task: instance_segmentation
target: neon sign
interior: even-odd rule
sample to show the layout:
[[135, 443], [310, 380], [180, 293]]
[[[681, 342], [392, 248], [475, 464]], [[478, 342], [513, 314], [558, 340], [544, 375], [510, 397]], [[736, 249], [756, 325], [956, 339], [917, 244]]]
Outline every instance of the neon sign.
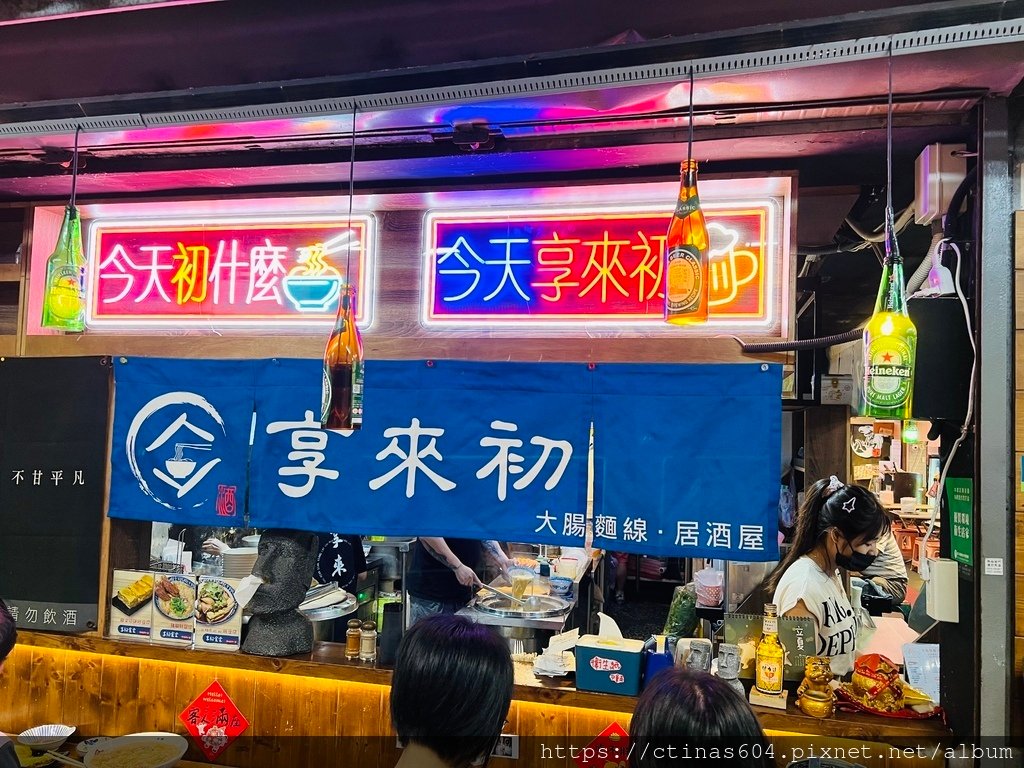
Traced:
[[[592, 323], [659, 323], [663, 315], [662, 256], [670, 213], [649, 205], [631, 208], [517, 209], [494, 211], [428, 213], [425, 229], [424, 267], [425, 285], [422, 320], [425, 325], [575, 324]], [[711, 242], [709, 280], [711, 325], [768, 327], [779, 320], [779, 286], [788, 249], [779, 234], [784, 201], [781, 196], [749, 201], [707, 201], [703, 203]]]
[[352, 278], [361, 300], [357, 304], [359, 324], [368, 324], [370, 319], [374, 217], [363, 213], [350, 219], [325, 217], [305, 218], [148, 220], [94, 221], [90, 226], [87, 325], [168, 325], [179, 326], [242, 325], [259, 326], [319, 324], [335, 316], [351, 250]]

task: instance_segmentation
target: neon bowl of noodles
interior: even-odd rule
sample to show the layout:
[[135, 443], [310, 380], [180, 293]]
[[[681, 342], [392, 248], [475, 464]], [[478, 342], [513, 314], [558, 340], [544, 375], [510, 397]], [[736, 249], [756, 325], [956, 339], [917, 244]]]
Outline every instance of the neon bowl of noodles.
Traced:
[[86, 754], [84, 761], [87, 768], [170, 768], [179, 762], [189, 747], [187, 740], [179, 734], [160, 732], [134, 734], [111, 739], [97, 745]]

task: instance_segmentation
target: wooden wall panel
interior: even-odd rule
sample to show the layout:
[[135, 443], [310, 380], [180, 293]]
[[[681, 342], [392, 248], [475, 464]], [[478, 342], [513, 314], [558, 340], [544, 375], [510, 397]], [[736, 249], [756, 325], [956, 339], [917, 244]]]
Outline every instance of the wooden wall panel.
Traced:
[[1015, 251], [1015, 268], [1018, 270], [1024, 270], [1024, 211], [1017, 211], [1014, 215]]
[[31, 668], [30, 678], [31, 696], [29, 715], [34, 722], [44, 723], [48, 714], [57, 711], [63, 712], [63, 704], [65, 688], [66, 664], [67, 652], [33, 649], [30, 662]]
[[180, 707], [175, 707], [176, 671], [174, 667], [161, 662], [140, 658], [138, 671], [139, 689], [145, 694], [140, 697], [137, 725], [142, 730], [173, 732], [179, 729], [177, 717]]
[[[1017, 330], [1014, 335], [1015, 341], [1015, 356], [1014, 375], [1017, 389], [1020, 390], [1024, 381], [1024, 330]], [[1017, 273], [1016, 281], [1020, 282], [1024, 282], [1024, 277], [1021, 273]], [[1018, 313], [1021, 307], [1018, 307]]]
[[[1024, 512], [1018, 511], [1015, 514], [1015, 573], [1018, 575], [1024, 575]], [[1020, 495], [1019, 488], [1016, 494]]]
[[1015, 451], [1018, 453], [1024, 452], [1024, 391], [1018, 390], [1015, 394], [1014, 407], [1015, 439], [1014, 437]]
[[61, 722], [77, 724], [80, 735], [83, 739], [101, 735], [100, 706], [102, 682], [102, 662], [104, 657], [96, 654], [68, 653], [65, 665], [65, 680], [63, 710]]
[[1015, 585], [1015, 593], [1014, 597], [1016, 609], [1016, 615], [1014, 635], [1018, 637], [1024, 637], [1024, 575], [1015, 575], [1014, 579]]
[[804, 458], [805, 469], [804, 478], [804, 490], [818, 480], [834, 474], [841, 478], [848, 478], [850, 473], [849, 462], [849, 421], [850, 411], [848, 407], [832, 406], [821, 406], [806, 409], [804, 413], [804, 433], [805, 437]]

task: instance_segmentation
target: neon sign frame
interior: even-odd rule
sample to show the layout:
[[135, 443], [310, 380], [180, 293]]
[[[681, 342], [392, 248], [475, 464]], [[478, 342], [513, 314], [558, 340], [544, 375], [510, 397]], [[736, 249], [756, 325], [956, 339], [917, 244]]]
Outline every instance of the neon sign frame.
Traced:
[[[714, 314], [707, 324], [681, 329], [668, 329], [660, 318], [660, 306], [656, 314], [650, 311], [599, 313], [512, 312], [498, 313], [467, 312], [437, 314], [439, 260], [450, 243], [438, 243], [439, 228], [447, 224], [507, 223], [510, 230], [520, 224], [527, 226], [536, 222], [611, 220], [619, 222], [663, 217], [666, 229], [669, 216], [662, 203], [615, 205], [602, 205], [598, 202], [577, 207], [564, 205], [511, 207], [499, 209], [446, 209], [429, 211], [424, 219], [420, 321], [425, 328], [530, 328], [628, 327], [640, 331], [656, 328], [692, 335], [708, 335], [708, 331], [748, 329], [756, 333], [783, 338], [791, 331], [791, 319], [785, 308], [790, 292], [790, 204], [791, 188], [788, 177], [781, 179], [786, 185], [778, 191], [750, 197], [723, 198], [702, 196], [702, 205], [709, 219], [709, 229], [713, 229], [715, 215], [761, 215], [762, 254], [757, 266], [765, 266], [765, 278], [758, 283], [759, 318], [753, 318], [726, 313]], [[728, 250], [719, 254], [731, 259], [733, 240]], [[716, 182], [721, 184], [744, 183], [742, 179]], [[607, 195], [614, 194], [615, 187], [609, 187]], [[714, 249], [712, 267], [716, 265]], [[710, 276], [717, 281], [718, 273]], [[751, 256], [750, 252], [736, 251]]]
[[[96, 218], [89, 223], [87, 243], [88, 266], [86, 327], [95, 329], [164, 328], [249, 328], [276, 329], [322, 327], [329, 324], [336, 314], [337, 298], [343, 279], [341, 272], [333, 266], [332, 261], [342, 266], [346, 248], [339, 246], [340, 254], [324, 262], [330, 273], [319, 280], [336, 283], [327, 287], [329, 296], [313, 300], [314, 310], [303, 312], [285, 287], [285, 297], [295, 311], [274, 314], [197, 312], [192, 314], [185, 313], [157, 312], [106, 313], [96, 310], [100, 303], [101, 266], [110, 257], [100, 252], [103, 236], [109, 234], [165, 234], [173, 232], [202, 230], [206, 233], [270, 230], [347, 228], [350, 224], [359, 239], [353, 258], [357, 282], [357, 320], [361, 328], [372, 326], [373, 316], [376, 261], [377, 219], [371, 212], [359, 212], [348, 216], [325, 214], [298, 215], [269, 213], [257, 216], [224, 216], [138, 217]], [[291, 277], [303, 262], [300, 258], [284, 277]], [[332, 252], [320, 250], [321, 262], [324, 254]]]

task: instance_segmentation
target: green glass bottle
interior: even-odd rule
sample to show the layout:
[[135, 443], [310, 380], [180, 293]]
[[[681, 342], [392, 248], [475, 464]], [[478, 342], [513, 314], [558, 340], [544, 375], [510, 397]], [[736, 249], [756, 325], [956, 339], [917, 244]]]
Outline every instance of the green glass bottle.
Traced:
[[864, 405], [862, 415], [878, 418], [904, 420], [911, 418], [917, 331], [908, 314], [904, 288], [903, 267], [897, 244], [887, 251], [873, 315], [865, 327], [863, 335], [864, 359]]
[[66, 208], [56, 246], [46, 263], [45, 289], [41, 327], [71, 332], [82, 332], [85, 328], [85, 261], [82, 242], [80, 219], [76, 206], [69, 204]]

